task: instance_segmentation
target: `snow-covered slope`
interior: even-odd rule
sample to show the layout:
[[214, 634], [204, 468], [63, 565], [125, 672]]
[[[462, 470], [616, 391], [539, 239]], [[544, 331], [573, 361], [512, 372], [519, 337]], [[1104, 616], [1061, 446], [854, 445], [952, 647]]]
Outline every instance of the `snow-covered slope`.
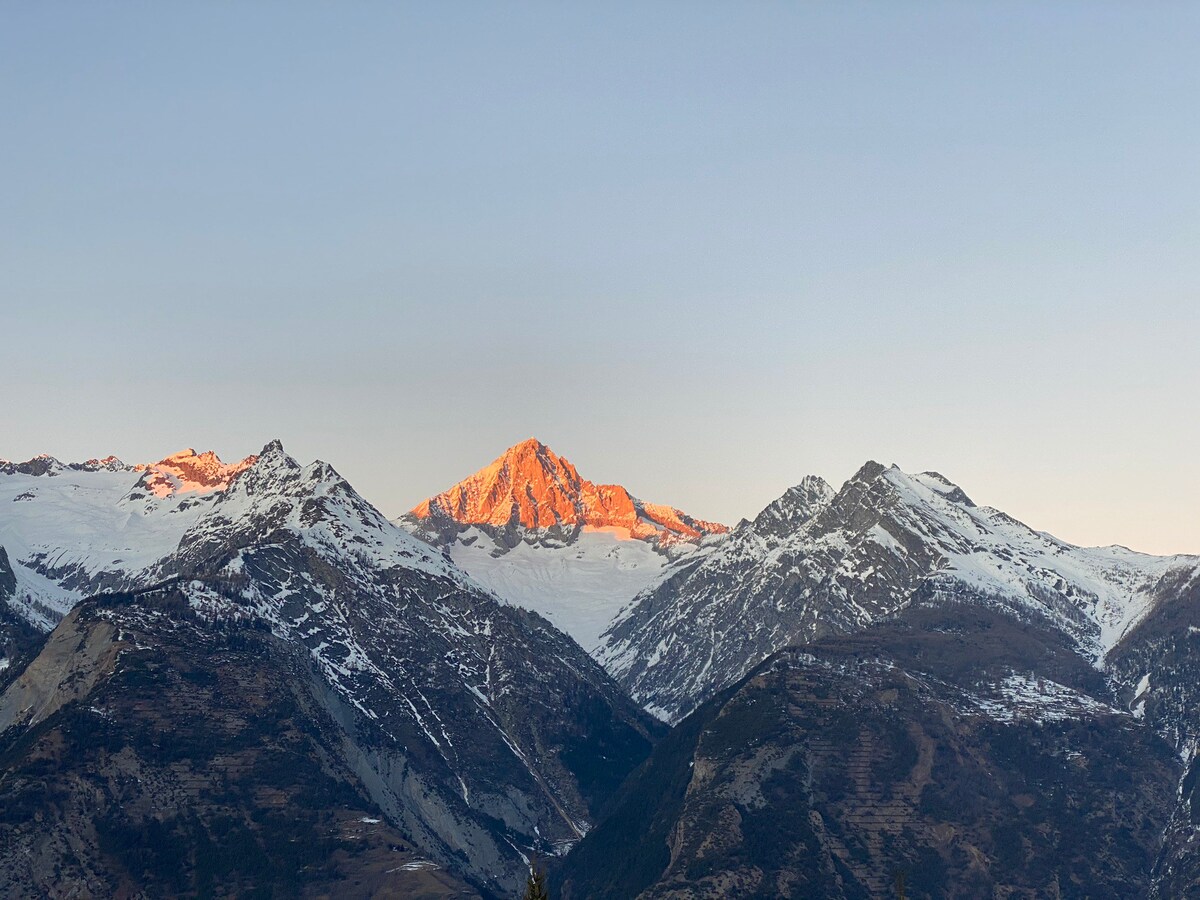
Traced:
[[232, 479], [255, 461], [255, 456], [226, 466], [211, 451], [200, 454], [188, 449], [151, 465], [127, 465], [113, 457], [68, 465], [46, 455], [24, 463], [0, 462], [0, 543], [7, 551], [17, 578], [17, 588], [10, 603], [29, 619], [48, 629], [84, 595], [103, 589], [113, 589], [138, 583], [145, 572], [174, 551], [180, 539], [210, 508]]
[[437, 547], [444, 549], [455, 563], [506, 600], [541, 613], [591, 651], [597, 644], [601, 633], [631, 598], [703, 555], [723, 539], [727, 527], [695, 518], [674, 508], [637, 499], [620, 485], [598, 485], [581, 477], [573, 464], [533, 438], [514, 446], [484, 468], [445, 491], [421, 503], [396, 523]]
[[961, 489], [937, 473], [910, 474], [869, 462], [836, 493], [818, 479], [809, 479], [770, 506], [752, 523], [745, 523], [703, 561], [645, 591], [609, 630], [597, 657], [626, 684], [637, 699], [665, 718], [677, 718], [776, 650], [826, 634], [860, 629], [911, 604], [967, 601], [1002, 608], [1022, 620], [1043, 622], [1071, 637], [1084, 655], [1097, 662], [1159, 598], [1158, 588], [1173, 571], [1200, 566], [1197, 557], [1155, 557], [1119, 547], [1080, 548], [1031, 529], [996, 509], [976, 506]]
[[303, 467], [287, 454], [278, 440], [266, 445], [254, 463], [215, 496], [205, 515], [195, 520], [180, 537], [176, 551], [153, 570], [158, 576], [185, 571], [188, 566], [263, 543], [277, 532], [299, 537], [307, 548], [326, 557], [353, 562], [369, 579], [380, 572], [389, 573], [412, 570], [462, 581], [462, 574], [424, 543], [393, 524], [349, 485], [329, 464], [318, 460]]
[[630, 538], [625, 530], [605, 529], [585, 530], [567, 545], [524, 542], [501, 554], [486, 534], [471, 527], [446, 548], [453, 561], [480, 583], [510, 602], [539, 612], [591, 652], [598, 646], [601, 636], [623, 604], [676, 570], [681, 561], [658, 551], [648, 542]]

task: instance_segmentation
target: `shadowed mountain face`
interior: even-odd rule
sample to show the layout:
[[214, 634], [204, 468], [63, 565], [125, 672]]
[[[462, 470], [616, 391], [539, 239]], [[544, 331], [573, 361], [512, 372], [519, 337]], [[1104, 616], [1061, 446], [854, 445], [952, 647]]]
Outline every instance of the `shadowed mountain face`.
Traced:
[[912, 611], [893, 623], [779, 653], [682, 721], [626, 785], [608, 817], [568, 856], [555, 877], [563, 898], [888, 897], [896, 874], [904, 872], [909, 898], [1149, 897], [1162, 836], [1171, 819], [1181, 767], [1173, 746], [1123, 708], [1102, 677], [1062, 634], [976, 605]]
[[1185, 767], [1155, 873], [1159, 899], [1200, 896], [1200, 674], [1200, 578], [1183, 576], [1169, 587], [1172, 599], [1159, 605], [1120, 642], [1106, 660], [1106, 670], [1114, 681], [1123, 686], [1122, 697], [1144, 723], [1158, 731], [1175, 749]]
[[320, 680], [305, 652], [248, 621], [205, 624], [190, 611], [185, 594], [169, 589], [140, 597], [113, 596], [81, 605], [55, 631], [45, 649], [0, 699], [0, 725], [17, 724], [0, 735], [0, 894], [9, 897], [236, 895], [369, 897], [382, 895], [438, 898], [478, 896], [477, 892], [414, 847], [412, 838], [387, 822], [353, 767], [345, 734], [320, 702]]
[[16, 577], [6, 551], [0, 545], [0, 689], [11, 675], [11, 671], [20, 661], [23, 656], [33, 650], [41, 641], [42, 636], [37, 629], [19, 614], [11, 604], [17, 589]]
[[[73, 709], [105, 706], [92, 693], [114, 682], [121, 697], [129, 662], [146, 658], [151, 681], [169, 684], [222, 663], [221, 654], [173, 656], [172, 647], [206, 646], [226, 626], [266, 630], [275, 649], [260, 660], [283, 691], [300, 698], [334, 728], [327, 740], [309, 746], [320, 766], [346, 773], [377, 817], [400, 830], [423, 857], [488, 894], [504, 896], [520, 887], [530, 849], [546, 854], [579, 839], [625, 775], [645, 757], [662, 727], [641, 712], [577, 645], [535, 614], [498, 602], [425, 545], [389, 523], [326, 464], [298, 465], [276, 442], [185, 514], [164, 511], [159, 497], [141, 497], [160, 541], [176, 536], [171, 551], [119, 577], [132, 586], [167, 582], [169, 590], [144, 592], [127, 604], [86, 601], [79, 618], [64, 618], [40, 654], [0, 697], [0, 734], [9, 746], [9, 772], [35, 767], [40, 749], [21, 741], [44, 721], [41, 697], [69, 699]], [[222, 718], [225, 704], [241, 702], [233, 684], [197, 697], [188, 716]], [[91, 676], [73, 676], [59, 688], [62, 663], [53, 655], [67, 645], [98, 660]], [[173, 727], [172, 693], [164, 687], [157, 695], [162, 729]], [[269, 706], [255, 718], [267, 733], [288, 727]], [[87, 570], [88, 552], [67, 547], [71, 574]], [[115, 721], [139, 722], [135, 709], [114, 711]], [[109, 781], [105, 802], [122, 803], [116, 782]], [[245, 692], [253, 693], [252, 671], [243, 669]], [[24, 576], [48, 578], [51, 566]], [[51, 855], [43, 865], [64, 864], [63, 858]], [[170, 751], [188, 757], [186, 745]], [[66, 829], [81, 824], [68, 816]]]
[[1146, 611], [1173, 595], [1179, 582], [1200, 571], [1197, 557], [1154, 557], [1120, 548], [1078, 548], [1031, 529], [996, 510], [975, 505], [962, 490], [937, 473], [911, 475], [869, 462], [837, 492], [812, 477], [768, 507], [755, 521], [741, 524], [723, 544], [644, 591], [613, 623], [595, 655], [646, 708], [673, 722], [782, 647], [865, 628], [907, 607], [970, 597], [974, 604], [1005, 610], [1019, 620], [1044, 622], [1069, 637], [1082, 655], [1098, 661]]

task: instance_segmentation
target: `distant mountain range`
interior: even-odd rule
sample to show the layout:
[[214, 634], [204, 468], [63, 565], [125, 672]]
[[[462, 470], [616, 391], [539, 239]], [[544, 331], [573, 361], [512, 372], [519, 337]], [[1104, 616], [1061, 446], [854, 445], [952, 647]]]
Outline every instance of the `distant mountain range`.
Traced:
[[506, 897], [519, 893], [530, 853], [553, 859], [551, 878], [562, 897], [878, 897], [904, 877], [909, 897], [1184, 897], [1200, 892], [1200, 558], [1072, 546], [975, 502], [947, 477], [867, 463], [838, 490], [812, 475], [732, 529], [585, 479], [566, 459], [532, 438], [391, 523], [325, 463], [297, 464], [277, 441], [237, 464], [189, 449], [152, 464], [128, 465], [112, 457], [68, 465], [49, 457], [0, 465], [0, 885], [7, 896], [227, 893]]

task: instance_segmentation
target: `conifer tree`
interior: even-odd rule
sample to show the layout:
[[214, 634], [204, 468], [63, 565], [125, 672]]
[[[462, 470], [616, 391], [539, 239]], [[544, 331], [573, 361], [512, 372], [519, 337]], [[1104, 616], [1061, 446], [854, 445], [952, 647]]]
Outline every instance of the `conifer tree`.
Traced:
[[535, 854], [531, 861], [529, 874], [524, 894], [522, 900], [549, 900], [549, 895], [546, 885], [545, 869], [541, 867]]

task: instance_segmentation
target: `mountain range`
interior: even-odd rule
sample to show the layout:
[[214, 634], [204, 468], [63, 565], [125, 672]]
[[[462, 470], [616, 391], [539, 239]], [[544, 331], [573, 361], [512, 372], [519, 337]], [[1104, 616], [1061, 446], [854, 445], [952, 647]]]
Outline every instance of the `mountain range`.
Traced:
[[[205, 466], [190, 452], [149, 467], [41, 462], [11, 468], [0, 502], [9, 504], [1, 534], [14, 561], [7, 608], [38, 628], [56, 627], [40, 655], [14, 665], [0, 704], [7, 774], [0, 783], [5, 808], [39, 809], [39, 821], [10, 822], [0, 857], [24, 890], [107, 893], [155, 874], [161, 864], [112, 850], [122, 835], [142, 833], [150, 820], [189, 847], [202, 835], [219, 848], [222, 820], [235, 819], [260, 851], [264, 873], [278, 834], [253, 827], [261, 788], [254, 779], [239, 796], [220, 778], [215, 786], [196, 785], [197, 776], [228, 760], [245, 781], [247, 766], [265, 771], [273, 785], [294, 775], [276, 745], [276, 713], [295, 719], [325, 777], [420, 849], [423, 864], [453, 871], [485, 893], [505, 895], [520, 885], [529, 851], [550, 854], [582, 837], [609, 791], [645, 757], [660, 730], [574, 642], [535, 614], [497, 600], [427, 546], [387, 521], [326, 463], [297, 464], [276, 441], [244, 465]], [[195, 720], [220, 719], [227, 707], [254, 709], [263, 679], [280, 695], [280, 707], [187, 746], [164, 747], [163, 734], [184, 734]], [[47, 782], [45, 755], [60, 753], [64, 733], [80, 737], [79, 715], [104, 734], [107, 753], [67, 753]], [[229, 632], [235, 650], [257, 656], [257, 663], [224, 668]], [[113, 828], [84, 827], [83, 811], [98, 804]], [[306, 801], [289, 799], [287, 787], [275, 787], [282, 812]], [[194, 859], [187, 887], [199, 891], [204, 867]]]
[[1155, 557], [1118, 547], [1079, 548], [1028, 527], [997, 510], [976, 505], [962, 489], [937, 473], [908, 474], [870, 461], [836, 492], [820, 478], [808, 477], [749, 522], [742, 523], [721, 546], [647, 590], [611, 624], [599, 657], [640, 703], [675, 721], [717, 690], [731, 684], [774, 651], [828, 635], [860, 630], [910, 607], [969, 597], [976, 605], [1001, 608], [1018, 621], [1036, 621], [1068, 637], [1082, 656], [1097, 664], [1148, 611], [1178, 594], [1178, 582], [1200, 578], [1200, 556]]
[[7, 896], [244, 893], [362, 896], [516, 896], [532, 853], [550, 860], [554, 889], [564, 897], [885, 897], [902, 878], [909, 897], [1184, 897], [1200, 890], [1200, 558], [1073, 546], [974, 501], [948, 478], [868, 462], [839, 489], [808, 475], [751, 520], [727, 527], [583, 478], [570, 462], [533, 438], [391, 522], [325, 463], [297, 464], [276, 441], [239, 463], [188, 450], [151, 464], [128, 465], [112, 457], [67, 465], [47, 456], [0, 466], [0, 884]]

